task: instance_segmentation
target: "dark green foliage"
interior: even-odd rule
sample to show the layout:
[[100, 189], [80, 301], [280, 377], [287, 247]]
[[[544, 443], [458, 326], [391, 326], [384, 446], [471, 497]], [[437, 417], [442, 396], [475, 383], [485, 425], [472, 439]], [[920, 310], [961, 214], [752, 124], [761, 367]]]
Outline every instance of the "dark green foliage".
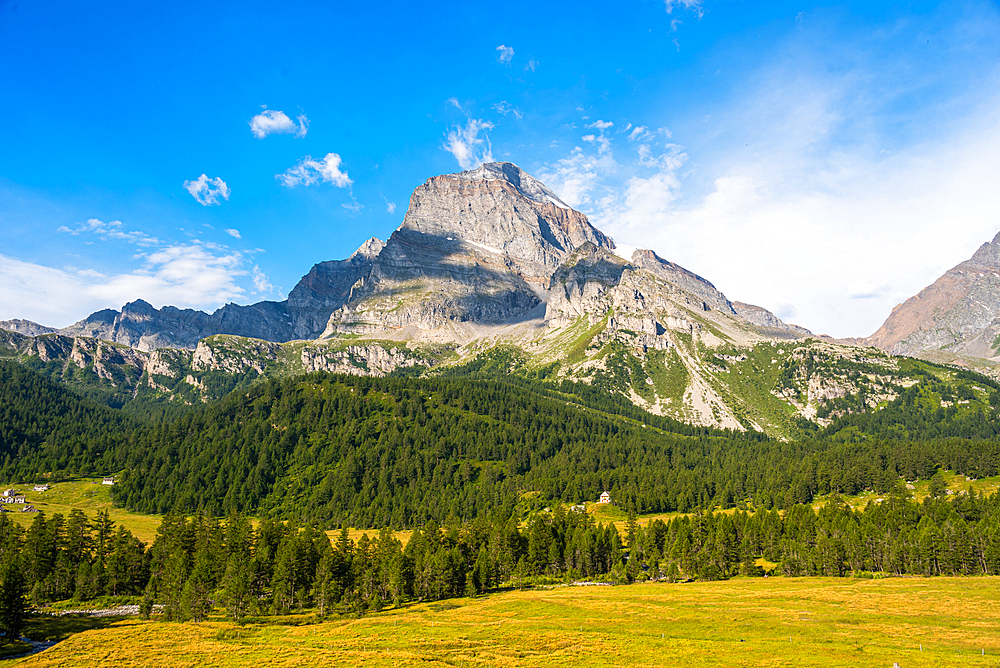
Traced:
[[4, 515], [0, 515], [0, 629], [3, 633], [3, 643], [14, 642], [20, 637], [28, 607], [27, 601], [28, 585], [24, 572], [24, 561], [21, 554], [18, 528]]
[[[16, 597], [13, 592], [19, 589], [36, 605], [44, 605], [52, 601], [71, 599], [84, 601], [102, 597], [127, 597], [141, 594], [149, 578], [149, 560], [145, 545], [122, 527], [117, 527], [103, 510], [92, 521], [80, 510], [72, 510], [68, 521], [59, 513], [47, 519], [43, 513], [36, 514], [30, 527], [25, 532], [0, 513], [0, 608], [14, 606]], [[8, 575], [8, 567], [17, 571], [18, 579]]]
[[60, 385], [17, 363], [0, 360], [0, 479], [30, 479], [41, 473], [52, 472], [94, 474], [109, 473], [120, 468], [123, 449], [140, 426], [138, 422], [120, 412], [85, 399]]
[[[851, 440], [876, 438], [921, 439], [956, 437], [975, 439], [994, 439], [1000, 436], [1000, 423], [996, 407], [988, 405], [988, 400], [981, 400], [972, 388], [965, 384], [949, 384], [926, 376], [916, 384], [903, 390], [899, 397], [880, 410], [866, 412], [863, 394], [834, 400], [820, 413], [820, 418], [838, 410], [851, 412], [837, 418], [823, 432], [826, 437], [836, 440]], [[969, 371], [956, 372], [958, 377], [984, 387], [994, 388], [996, 382]]]

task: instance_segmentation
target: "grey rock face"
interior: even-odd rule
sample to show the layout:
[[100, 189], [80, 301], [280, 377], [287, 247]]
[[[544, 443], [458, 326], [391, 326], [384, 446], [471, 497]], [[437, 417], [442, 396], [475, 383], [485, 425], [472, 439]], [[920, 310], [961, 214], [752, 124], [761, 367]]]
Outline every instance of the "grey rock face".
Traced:
[[8, 320], [0, 321], [0, 329], [18, 333], [28, 336], [36, 336], [51, 333], [57, 331], [53, 328], [44, 326], [29, 320], [19, 319]]
[[680, 266], [659, 257], [651, 250], [638, 249], [633, 253], [632, 262], [635, 266], [648, 271], [686, 292], [701, 298], [704, 302], [703, 309], [713, 308], [729, 314], [735, 314], [731, 304], [728, 299], [707, 280]]
[[158, 310], [143, 299], [128, 303], [119, 311], [108, 309], [96, 312], [78, 323], [58, 331], [66, 336], [99, 338], [146, 351], [167, 347], [195, 349], [200, 339], [217, 334], [227, 334], [276, 342], [316, 338], [326, 325], [331, 313], [349, 300], [352, 285], [370, 273], [373, 261], [384, 247], [383, 241], [373, 238], [367, 241], [347, 260], [318, 263], [291, 291], [288, 300], [282, 302], [264, 301], [249, 305], [228, 304], [210, 314], [203, 311], [166, 306]]
[[871, 336], [863, 340], [864, 344], [873, 345], [893, 354], [912, 355], [923, 351], [942, 350], [990, 359], [1000, 353], [1000, 254], [1000, 233], [991, 242], [983, 244], [970, 259], [952, 268], [931, 285], [895, 308], [881, 328]]
[[374, 262], [386, 244], [377, 238], [371, 238], [346, 260], [321, 262], [315, 265], [299, 282], [289, 294], [287, 301], [287, 310], [292, 319], [294, 339], [314, 339], [322, 333], [332, 312], [349, 301], [352, 288], [357, 282], [370, 274]]
[[721, 332], [748, 324], [733, 309], [728, 299], [708, 282], [684, 268], [660, 258], [650, 251], [635, 251], [630, 263], [608, 251], [588, 243], [580, 247], [553, 275], [547, 301], [545, 319], [551, 327], [567, 327], [585, 316], [591, 327], [608, 318], [604, 332], [594, 340], [599, 342], [626, 333], [632, 342], [646, 348], [664, 349], [670, 346], [670, 332], [692, 335], [703, 330], [703, 323], [709, 322]]
[[450, 322], [499, 323], [519, 316], [540, 305], [553, 273], [575, 248], [587, 242], [601, 248], [615, 248], [612, 240], [592, 226], [584, 215], [569, 208], [541, 183], [511, 163], [490, 163], [471, 171], [431, 178], [414, 191], [403, 224], [395, 231], [374, 262], [370, 276], [356, 283], [349, 303], [332, 315], [324, 336], [340, 332], [364, 333], [411, 326], [433, 330]]
[[773, 329], [789, 331], [799, 335], [808, 336], [812, 334], [808, 329], [792, 324], [787, 324], [768, 310], [762, 307], [737, 301], [732, 303], [732, 307], [737, 314], [753, 324], [766, 329]]
[[248, 306], [228, 304], [211, 314], [191, 309], [180, 309], [170, 306], [157, 309], [144, 300], [136, 300], [125, 305], [120, 312], [110, 309], [102, 310], [75, 324], [59, 331], [66, 336], [98, 338], [123, 344], [139, 350], [150, 351], [164, 347], [195, 348], [200, 339], [215, 334], [226, 334], [280, 341], [286, 341], [292, 338], [293, 329], [284, 302], [261, 302]]

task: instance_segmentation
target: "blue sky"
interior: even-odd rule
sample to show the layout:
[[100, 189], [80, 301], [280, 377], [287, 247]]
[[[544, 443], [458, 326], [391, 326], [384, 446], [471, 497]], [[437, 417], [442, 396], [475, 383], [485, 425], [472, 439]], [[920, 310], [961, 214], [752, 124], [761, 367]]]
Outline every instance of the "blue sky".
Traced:
[[921, 289], [1000, 231], [1000, 17], [996, 3], [855, 3], [644, 1], [614, 3], [382, 3], [375, 11], [356, 3], [94, 3], [0, 0], [0, 319], [23, 317], [58, 327], [133, 299], [211, 310], [225, 303], [282, 299], [314, 262], [346, 257], [371, 235], [386, 239], [402, 220], [411, 190], [430, 176], [475, 166], [484, 159], [510, 160], [537, 176], [624, 246], [646, 247], [710, 279], [732, 299], [757, 303], [817, 332], [856, 337], [874, 332], [895, 304]]

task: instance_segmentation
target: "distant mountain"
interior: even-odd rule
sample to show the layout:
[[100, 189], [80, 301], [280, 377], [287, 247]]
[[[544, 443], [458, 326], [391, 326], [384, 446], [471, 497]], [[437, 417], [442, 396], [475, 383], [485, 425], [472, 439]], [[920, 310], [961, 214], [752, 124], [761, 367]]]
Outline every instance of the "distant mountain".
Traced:
[[[815, 419], [826, 402], [857, 393], [892, 401], [902, 389], [891, 382], [897, 363], [864, 350], [810, 339], [808, 330], [786, 324], [765, 308], [730, 300], [708, 280], [645, 249], [623, 258], [612, 240], [538, 181], [512, 163], [500, 162], [464, 172], [434, 177], [415, 189], [402, 224], [385, 242], [370, 238], [349, 259], [317, 263], [282, 302], [262, 302], [247, 306], [230, 304], [212, 313], [132, 302], [121, 309], [101, 311], [58, 333], [7, 341], [8, 354], [93, 394], [113, 405], [124, 405], [151, 394], [185, 402], [210, 401], [259, 377], [280, 377], [318, 370], [367, 375], [475, 372], [581, 382], [622, 397], [650, 412], [695, 424], [739, 430], [754, 429], [785, 437], [800, 432], [799, 419]], [[876, 380], [860, 378], [850, 370], [861, 363], [877, 365]]]
[[892, 354], [913, 355], [930, 351], [945, 351], [959, 355], [990, 359], [999, 359], [1000, 351], [1000, 233], [990, 242], [984, 243], [971, 258], [948, 271], [931, 285], [895, 308], [880, 329], [860, 343], [875, 346]]
[[48, 327], [28, 320], [18, 319], [0, 321], [0, 329], [29, 336], [35, 336], [43, 334], [52, 333], [56, 331], [54, 328]]

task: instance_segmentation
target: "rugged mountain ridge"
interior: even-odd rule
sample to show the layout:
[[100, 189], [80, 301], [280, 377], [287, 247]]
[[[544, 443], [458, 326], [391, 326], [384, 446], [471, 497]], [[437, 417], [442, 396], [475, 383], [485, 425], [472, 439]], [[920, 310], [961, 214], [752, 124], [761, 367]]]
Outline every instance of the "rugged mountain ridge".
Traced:
[[922, 291], [894, 308], [882, 327], [869, 337], [861, 340], [861, 344], [874, 346], [893, 354], [913, 355], [935, 351], [945, 351], [956, 355], [999, 360], [1000, 348], [1000, 232], [990, 242], [984, 243], [970, 259], [955, 266]]
[[[347, 260], [317, 263], [283, 302], [263, 302], [247, 306], [228, 305], [211, 314], [132, 302], [119, 311], [100, 311], [62, 332], [9, 344], [10, 355], [44, 364], [61, 378], [79, 377], [73, 369], [87, 370], [126, 393], [156, 392], [183, 401], [207, 400], [252, 378], [324, 370], [361, 374], [416, 373], [483, 362], [500, 373], [524, 373], [588, 383], [627, 398], [650, 411], [701, 425], [788, 433], [795, 426], [790, 414], [816, 413], [817, 404], [857, 388], [824, 375], [837, 389], [795, 393], [796, 407], [770, 384], [742, 383], [742, 376], [762, 373], [759, 357], [778, 363], [802, 347], [807, 331], [785, 324], [764, 308], [731, 301], [706, 279], [645, 249], [621, 258], [612, 240], [535, 179], [512, 163], [489, 163], [471, 171], [434, 177], [415, 189], [402, 224], [385, 242], [372, 238]], [[116, 346], [94, 343], [102, 339], [142, 355], [120, 353]], [[850, 359], [854, 352], [832, 352], [830, 359]], [[89, 349], [90, 358], [72, 351]], [[100, 371], [120, 367], [122, 374]]]

